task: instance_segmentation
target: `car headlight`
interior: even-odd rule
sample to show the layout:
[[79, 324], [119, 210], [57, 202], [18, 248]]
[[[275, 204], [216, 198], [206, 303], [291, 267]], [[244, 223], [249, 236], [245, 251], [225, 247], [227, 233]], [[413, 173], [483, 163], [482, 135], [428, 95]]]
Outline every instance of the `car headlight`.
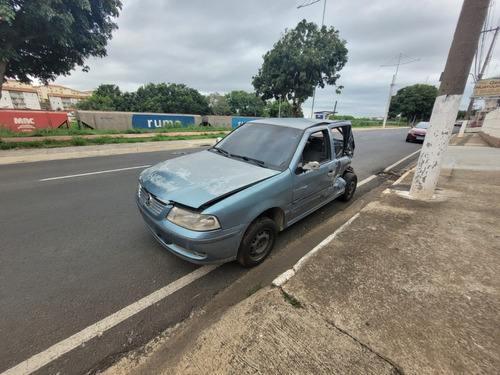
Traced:
[[173, 207], [169, 212], [167, 216], [167, 220], [180, 226], [187, 229], [195, 231], [208, 231], [217, 229], [221, 228], [218, 219], [212, 215], [200, 214], [177, 207]]

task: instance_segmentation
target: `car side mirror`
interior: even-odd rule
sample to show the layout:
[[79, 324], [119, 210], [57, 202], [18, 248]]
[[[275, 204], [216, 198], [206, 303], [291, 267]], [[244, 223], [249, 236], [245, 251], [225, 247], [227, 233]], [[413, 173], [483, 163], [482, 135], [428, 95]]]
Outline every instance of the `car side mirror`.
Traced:
[[320, 168], [320, 163], [317, 161], [310, 161], [302, 166], [302, 170], [306, 171], [309, 170], [319, 170]]

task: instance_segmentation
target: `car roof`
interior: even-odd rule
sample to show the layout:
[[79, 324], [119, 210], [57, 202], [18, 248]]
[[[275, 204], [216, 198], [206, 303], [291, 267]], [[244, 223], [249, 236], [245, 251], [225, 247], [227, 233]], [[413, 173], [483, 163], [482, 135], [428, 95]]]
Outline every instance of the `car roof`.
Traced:
[[333, 125], [333, 127], [338, 127], [342, 126], [351, 125], [350, 121], [340, 120], [335, 120], [331, 121], [327, 120], [309, 119], [303, 118], [264, 118], [266, 119], [261, 119], [249, 121], [249, 122], [254, 123], [264, 124], [294, 128], [298, 129], [303, 130], [317, 126], [324, 125]]

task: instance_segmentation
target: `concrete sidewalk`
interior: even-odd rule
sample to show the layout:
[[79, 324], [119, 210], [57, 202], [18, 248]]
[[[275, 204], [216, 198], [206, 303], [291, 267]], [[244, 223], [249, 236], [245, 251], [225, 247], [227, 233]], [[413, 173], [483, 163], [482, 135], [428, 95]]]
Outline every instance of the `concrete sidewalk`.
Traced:
[[321, 244], [287, 273], [223, 314], [218, 321], [205, 329], [174, 360], [162, 361], [161, 347], [145, 358], [122, 361], [105, 373], [112, 374], [420, 374], [495, 374], [500, 367], [500, 209], [500, 149], [486, 147], [477, 135], [470, 135], [468, 140], [454, 138], [447, 151], [435, 198], [431, 201], [419, 201], [406, 198], [413, 176], [412, 171], [391, 186], [375, 201], [368, 204], [345, 225]]

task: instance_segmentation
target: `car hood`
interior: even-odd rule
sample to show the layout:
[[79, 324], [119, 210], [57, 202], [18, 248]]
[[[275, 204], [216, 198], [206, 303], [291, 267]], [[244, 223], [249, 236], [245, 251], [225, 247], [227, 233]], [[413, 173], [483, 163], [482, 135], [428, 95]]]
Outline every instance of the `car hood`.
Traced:
[[143, 171], [139, 179], [142, 186], [161, 200], [165, 202], [170, 201], [194, 208], [198, 208], [203, 205], [275, 175], [282, 172], [265, 168], [230, 158], [208, 151], [202, 151], [162, 162]]

